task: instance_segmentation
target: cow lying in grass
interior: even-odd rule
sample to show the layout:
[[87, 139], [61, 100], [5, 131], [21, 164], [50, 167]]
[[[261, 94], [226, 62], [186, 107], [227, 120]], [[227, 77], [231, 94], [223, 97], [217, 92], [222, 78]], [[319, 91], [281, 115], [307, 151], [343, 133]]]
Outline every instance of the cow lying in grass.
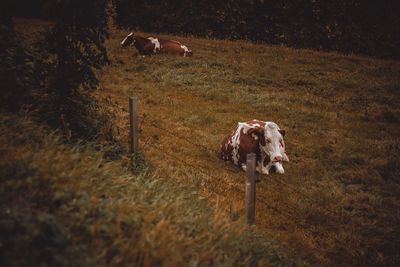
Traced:
[[152, 37], [145, 38], [132, 32], [126, 36], [121, 43], [121, 47], [126, 47], [130, 45], [134, 45], [140, 54], [144, 55], [148, 55], [161, 53], [172, 54], [178, 54], [184, 56], [192, 56], [192, 50], [190, 50], [184, 45], [177, 41], [161, 39]]
[[225, 137], [221, 145], [221, 151], [220, 155], [223, 160], [232, 162], [246, 171], [246, 158], [248, 153], [256, 153], [256, 171], [263, 174], [268, 174], [273, 167], [277, 173], [283, 174], [284, 170], [282, 164], [283, 161], [289, 162], [289, 158], [285, 153], [285, 146], [283, 138], [285, 134], [285, 131], [280, 129], [276, 123], [272, 122], [267, 122], [256, 120], [246, 122], [239, 122], [236, 128], [232, 132], [231, 134]]

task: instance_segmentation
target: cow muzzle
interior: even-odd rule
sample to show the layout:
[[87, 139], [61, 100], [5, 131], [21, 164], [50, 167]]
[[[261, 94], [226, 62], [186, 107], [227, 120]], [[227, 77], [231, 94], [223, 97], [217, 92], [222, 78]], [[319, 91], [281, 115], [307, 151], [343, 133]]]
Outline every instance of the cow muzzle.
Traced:
[[273, 165], [275, 168], [276, 173], [283, 174], [284, 174], [284, 170], [283, 168], [282, 161], [278, 162], [274, 162]]
[[284, 174], [283, 164], [282, 166], [283, 161], [285, 161], [285, 156], [280, 154], [277, 154], [271, 157], [272, 166], [275, 172], [279, 174]]
[[280, 155], [275, 156], [272, 160], [274, 162], [281, 162], [283, 159], [284, 158]]
[[126, 40], [125, 40], [120, 43], [120, 44], [122, 48], [126, 48], [129, 44], [128, 45]]

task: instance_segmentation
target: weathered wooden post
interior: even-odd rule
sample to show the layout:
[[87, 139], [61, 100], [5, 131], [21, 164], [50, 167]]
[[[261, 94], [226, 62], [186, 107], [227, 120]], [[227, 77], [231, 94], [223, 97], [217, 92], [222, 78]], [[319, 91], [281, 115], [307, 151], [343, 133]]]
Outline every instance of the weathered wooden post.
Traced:
[[129, 98], [129, 102], [130, 122], [130, 153], [137, 153], [139, 149], [139, 141], [138, 143], [139, 137], [137, 115], [137, 97], [133, 96]]
[[251, 154], [247, 154], [246, 167], [246, 172], [245, 195], [245, 202], [246, 218], [247, 224], [251, 225], [254, 224], [255, 220], [255, 200], [256, 196], [255, 183], [256, 174], [255, 170], [256, 166], [256, 157], [255, 153], [249, 153]]

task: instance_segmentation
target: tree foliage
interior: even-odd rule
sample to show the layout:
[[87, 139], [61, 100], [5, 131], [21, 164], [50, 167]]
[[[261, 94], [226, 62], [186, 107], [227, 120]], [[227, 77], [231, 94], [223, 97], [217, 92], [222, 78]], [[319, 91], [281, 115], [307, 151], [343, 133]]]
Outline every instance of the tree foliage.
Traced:
[[93, 68], [99, 68], [108, 61], [106, 48], [104, 42], [107, 35], [107, 0], [88, 0], [84, 1], [76, 0], [56, 1], [52, 9], [56, 18], [54, 26], [46, 37], [45, 48], [49, 56], [47, 89], [50, 101], [48, 105], [50, 112], [46, 119], [52, 125], [60, 124], [67, 132], [69, 137], [86, 139], [95, 136], [104, 120], [96, 115], [99, 109], [97, 101], [87, 93], [96, 88], [98, 81], [94, 73]]
[[[22, 104], [26, 103], [33, 88], [38, 89], [37, 97], [29, 102], [38, 110], [39, 117], [54, 127], [61, 128], [67, 133], [68, 138], [82, 138], [86, 139], [95, 137], [107, 119], [100, 115], [98, 102], [88, 93], [97, 87], [98, 81], [94, 72], [94, 68], [99, 68], [108, 61], [106, 48], [104, 42], [107, 35], [107, 0], [59, 0], [55, 1], [45, 0], [22, 0], [14, 1], [8, 0], [3, 3], [0, 32], [1, 36], [0, 44], [1, 48], [0, 58], [2, 63], [0, 68], [2, 84], [5, 84], [6, 92], [2, 96], [1, 101], [9, 104], [10, 109], [18, 110]], [[16, 14], [30, 17], [53, 18], [54, 23], [43, 42], [37, 45], [38, 54], [33, 54], [29, 48], [14, 34], [12, 19]], [[31, 11], [25, 7], [32, 5], [36, 6]], [[18, 10], [18, 4], [23, 5]]]
[[1, 7], [0, 22], [0, 83], [2, 88], [2, 92], [0, 98], [0, 105], [3, 110], [14, 111], [19, 109], [28, 100], [33, 89], [38, 88], [39, 82], [36, 71], [38, 62], [33, 54], [31, 47], [26, 45], [16, 36], [9, 11], [8, 6], [3, 4]]
[[55, 25], [47, 37], [46, 44], [49, 53], [55, 55], [55, 60], [51, 71], [53, 79], [51, 85], [51, 89], [62, 97], [69, 96], [78, 92], [80, 88], [87, 89], [93, 89], [98, 84], [92, 68], [99, 68], [107, 62], [107, 54], [104, 42], [107, 35], [106, 28], [107, 21], [106, 14], [106, 0], [98, 1], [91, 1], [69, 0], [67, 1], [58, 1], [54, 8], [57, 12]]
[[120, 26], [155, 32], [188, 33], [201, 36], [236, 39], [246, 39], [277, 44], [286, 44], [292, 46], [361, 53], [379, 56], [400, 58], [400, 16], [400, 4], [395, 0], [371, 1], [352, 0], [346, 1], [322, 0], [294, 0], [284, 1], [262, 0], [236, 0], [197, 1], [155, 0], [148, 1], [140, 0], [114, 0], [116, 11], [115, 20]]

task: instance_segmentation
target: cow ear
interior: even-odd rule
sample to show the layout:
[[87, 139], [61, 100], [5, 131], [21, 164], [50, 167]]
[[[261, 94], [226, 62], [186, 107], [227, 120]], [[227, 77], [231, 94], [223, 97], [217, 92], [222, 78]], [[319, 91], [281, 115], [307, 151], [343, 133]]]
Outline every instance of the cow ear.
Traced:
[[265, 137], [264, 130], [263, 128], [258, 128], [258, 136], [260, 141], [259, 141], [262, 146], [265, 146], [266, 145], [266, 141]]
[[286, 132], [285, 130], [278, 130], [282, 136], [285, 136]]
[[254, 134], [258, 137], [260, 138], [263, 137], [264, 133], [264, 129], [260, 128], [252, 128], [248, 130], [248, 134], [250, 135]]
[[254, 134], [256, 136], [257, 136], [259, 141], [262, 146], [266, 145], [265, 144], [264, 129], [262, 128], [251, 128], [253, 129], [249, 129], [248, 133], [250, 136]]

